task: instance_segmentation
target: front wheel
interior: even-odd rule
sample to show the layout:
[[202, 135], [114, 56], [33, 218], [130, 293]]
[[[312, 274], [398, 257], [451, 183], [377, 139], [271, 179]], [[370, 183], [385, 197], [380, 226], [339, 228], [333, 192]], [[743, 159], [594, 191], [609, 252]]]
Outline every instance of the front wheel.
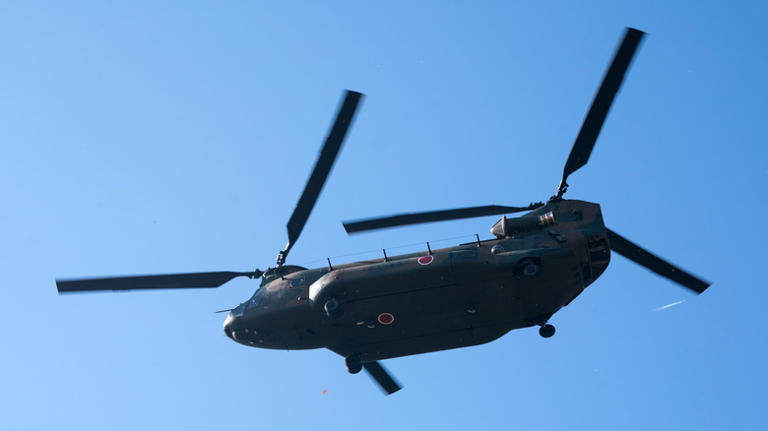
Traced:
[[361, 371], [362, 367], [362, 364], [360, 360], [357, 356], [352, 355], [346, 358], [345, 361], [348, 372], [352, 374], [355, 374]]

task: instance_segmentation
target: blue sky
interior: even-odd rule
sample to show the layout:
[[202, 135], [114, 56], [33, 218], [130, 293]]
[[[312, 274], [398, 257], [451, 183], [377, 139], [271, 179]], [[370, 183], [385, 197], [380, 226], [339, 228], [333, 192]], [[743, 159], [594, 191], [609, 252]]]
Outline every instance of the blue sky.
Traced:
[[[760, 2], [577, 2], [380, 2], [375, 5], [346, 2], [124, 2], [24, 2], [0, 4], [0, 198], [0, 253], [3, 353], [0, 357], [0, 428], [5, 429], [393, 429], [681, 429], [757, 429], [764, 425], [766, 325], [762, 317], [768, 298], [764, 280], [766, 149], [766, 7]], [[569, 178], [569, 196], [601, 203], [607, 226], [714, 284], [699, 297], [616, 255], [603, 277], [552, 319], [558, 335], [545, 341], [533, 329], [517, 330], [488, 345], [385, 361], [406, 389], [385, 398], [365, 375], [348, 375], [341, 358], [326, 350], [292, 352], [249, 349], [224, 337], [220, 310], [238, 304], [257, 287], [251, 280], [235, 280], [221, 289], [57, 296], [53, 280], [58, 277], [266, 268], [286, 241], [285, 226], [346, 87], [367, 95], [330, 178], [288, 262], [321, 266], [324, 258], [480, 233], [485, 238], [496, 217], [419, 226], [347, 237], [340, 220], [400, 212], [489, 204], [518, 205], [548, 198], [556, 188], [570, 147], [625, 26], [648, 32], [603, 129], [589, 164]]]

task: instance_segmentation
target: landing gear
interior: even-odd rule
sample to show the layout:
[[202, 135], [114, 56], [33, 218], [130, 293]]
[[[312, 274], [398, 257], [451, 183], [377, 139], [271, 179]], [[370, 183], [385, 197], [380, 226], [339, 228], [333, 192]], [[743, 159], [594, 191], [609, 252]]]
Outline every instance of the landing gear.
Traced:
[[544, 338], [548, 338], [552, 337], [555, 333], [555, 327], [549, 324], [545, 324], [540, 327], [539, 332], [540, 336]]
[[354, 374], [359, 373], [362, 368], [362, 364], [359, 358], [355, 355], [351, 355], [345, 359], [346, 366], [349, 373]]

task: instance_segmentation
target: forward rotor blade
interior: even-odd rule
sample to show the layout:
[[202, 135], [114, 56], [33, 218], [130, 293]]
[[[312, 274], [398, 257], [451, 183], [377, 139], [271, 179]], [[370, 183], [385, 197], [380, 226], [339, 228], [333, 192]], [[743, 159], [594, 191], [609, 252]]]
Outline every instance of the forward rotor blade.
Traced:
[[381, 366], [377, 360], [372, 362], [367, 362], [363, 363], [363, 366], [368, 373], [379, 385], [384, 392], [389, 395], [396, 392], [402, 388], [393, 378], [382, 365]]
[[216, 288], [237, 277], [244, 276], [251, 278], [261, 277], [262, 272], [257, 270], [253, 272], [209, 272], [138, 276], [76, 279], [56, 279], [58, 293], [63, 293], [93, 291], [148, 289], [212, 288]]
[[640, 42], [645, 33], [632, 28], [627, 28], [623, 40], [615, 54], [613, 61], [606, 73], [579, 132], [565, 166], [560, 188], [564, 188], [568, 176], [587, 163], [599, 134], [616, 94], [621, 86], [625, 74]]
[[349, 127], [352, 122], [362, 94], [354, 91], [347, 91], [345, 98], [337, 114], [336, 119], [321, 151], [311, 175], [287, 225], [288, 237], [288, 243], [282, 253], [284, 259], [298, 238], [313, 208], [327, 178], [339, 151]]
[[532, 210], [544, 205], [539, 201], [538, 203], [533, 203], [526, 207], [514, 207], [493, 205], [416, 213], [408, 213], [384, 217], [358, 220], [354, 221], [344, 222], [343, 225], [347, 233], [351, 233], [416, 224], [460, 219], [494, 215], [499, 215]]
[[700, 294], [709, 287], [711, 283], [704, 281], [658, 257], [647, 251], [613, 231], [608, 229], [610, 245], [612, 250], [658, 274]]

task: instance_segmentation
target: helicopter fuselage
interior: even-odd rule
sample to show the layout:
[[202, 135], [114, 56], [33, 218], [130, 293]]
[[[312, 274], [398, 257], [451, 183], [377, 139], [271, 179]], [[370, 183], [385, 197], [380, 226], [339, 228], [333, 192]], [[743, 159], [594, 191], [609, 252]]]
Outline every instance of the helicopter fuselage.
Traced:
[[[599, 205], [577, 200], [555, 200], [507, 224], [537, 226], [526, 231], [504, 232], [504, 236], [442, 249], [315, 269], [286, 266], [265, 273], [261, 285], [252, 298], [231, 311], [225, 322], [225, 333], [238, 343], [255, 347], [293, 350], [325, 347], [345, 357], [356, 354], [363, 362], [480, 344], [491, 341], [514, 329], [544, 324], [554, 313], [574, 299], [607, 268], [610, 257], [610, 248]], [[543, 227], [539, 219], [551, 221]]]

